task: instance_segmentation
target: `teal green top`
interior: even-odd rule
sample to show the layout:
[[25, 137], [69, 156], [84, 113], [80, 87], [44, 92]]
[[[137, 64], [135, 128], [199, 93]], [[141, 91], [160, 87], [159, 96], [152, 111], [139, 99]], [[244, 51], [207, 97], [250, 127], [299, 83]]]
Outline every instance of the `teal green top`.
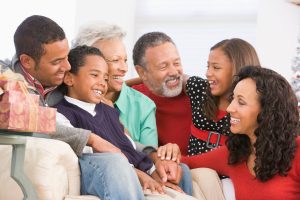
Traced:
[[120, 114], [120, 120], [124, 126], [129, 132], [133, 140], [141, 143], [145, 145], [149, 145], [157, 147], [158, 143], [158, 139], [156, 121], [155, 115], [156, 109], [155, 103], [149, 98], [143, 94], [129, 87], [124, 83], [119, 97], [113, 105], [119, 110]]

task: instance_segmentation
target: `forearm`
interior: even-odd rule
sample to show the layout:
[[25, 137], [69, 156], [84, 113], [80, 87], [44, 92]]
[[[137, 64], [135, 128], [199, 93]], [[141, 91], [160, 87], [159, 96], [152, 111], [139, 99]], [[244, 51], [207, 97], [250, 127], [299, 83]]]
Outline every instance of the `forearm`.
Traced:
[[56, 131], [55, 133], [50, 135], [52, 139], [55, 139], [63, 141], [69, 144], [71, 148], [72, 148], [76, 155], [80, 156], [82, 154], [83, 148], [87, 145], [91, 132], [87, 130], [77, 128], [69, 127], [57, 123], [56, 127]]

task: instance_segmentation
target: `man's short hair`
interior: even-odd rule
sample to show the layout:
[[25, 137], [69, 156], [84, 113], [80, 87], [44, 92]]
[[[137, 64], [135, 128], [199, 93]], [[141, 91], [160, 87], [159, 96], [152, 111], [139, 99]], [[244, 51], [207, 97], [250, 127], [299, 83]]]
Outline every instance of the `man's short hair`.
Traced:
[[66, 37], [64, 32], [62, 28], [55, 22], [49, 18], [42, 16], [38, 15], [34, 15], [27, 18], [20, 24], [15, 32], [14, 36], [14, 40], [16, 55], [19, 59], [20, 54], [25, 54], [33, 58], [38, 63], [41, 57], [45, 52], [43, 45], [52, 43], [58, 41], [64, 40]]
[[146, 66], [146, 62], [144, 56], [145, 58], [145, 53], [148, 48], [157, 46], [167, 42], [169, 42], [175, 45], [175, 44], [171, 38], [169, 36], [162, 32], [150, 32], [141, 36], [137, 41], [134, 46], [133, 51], [133, 59], [134, 65], [138, 65], [145, 68]]

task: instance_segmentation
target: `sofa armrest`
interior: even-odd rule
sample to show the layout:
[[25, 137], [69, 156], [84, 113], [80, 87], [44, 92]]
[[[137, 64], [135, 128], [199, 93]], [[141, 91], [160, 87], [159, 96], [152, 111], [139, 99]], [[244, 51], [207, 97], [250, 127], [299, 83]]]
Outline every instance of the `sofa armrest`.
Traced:
[[[43, 200], [61, 200], [67, 195], [79, 195], [80, 191], [80, 171], [78, 163], [78, 158], [68, 144], [57, 140], [42, 138], [27, 137], [27, 141], [25, 154], [24, 169], [25, 173], [28, 177], [34, 186], [38, 196], [38, 199]], [[0, 173], [0, 199], [22, 199], [23, 194], [20, 188], [14, 180], [10, 176], [11, 157], [12, 147], [8, 145], [0, 145], [0, 154], [1, 158]]]

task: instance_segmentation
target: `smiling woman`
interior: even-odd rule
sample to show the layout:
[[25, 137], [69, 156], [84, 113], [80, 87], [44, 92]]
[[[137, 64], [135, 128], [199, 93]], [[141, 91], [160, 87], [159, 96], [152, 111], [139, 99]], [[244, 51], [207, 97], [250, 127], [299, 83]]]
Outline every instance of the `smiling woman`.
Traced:
[[300, 167], [299, 163], [300, 159], [299, 114], [297, 108], [297, 99], [288, 82], [279, 74], [269, 69], [251, 66], [242, 68], [233, 84], [233, 98], [227, 110], [230, 114], [231, 118], [231, 130], [234, 134], [228, 138], [226, 145], [203, 155], [193, 156], [183, 158], [183, 162], [186, 162], [191, 168], [206, 167], [216, 170], [220, 174], [224, 174], [230, 177], [234, 184], [235, 194], [237, 200], [264, 199], [289, 199], [296, 200], [300, 198], [300, 176], [299, 171]]

